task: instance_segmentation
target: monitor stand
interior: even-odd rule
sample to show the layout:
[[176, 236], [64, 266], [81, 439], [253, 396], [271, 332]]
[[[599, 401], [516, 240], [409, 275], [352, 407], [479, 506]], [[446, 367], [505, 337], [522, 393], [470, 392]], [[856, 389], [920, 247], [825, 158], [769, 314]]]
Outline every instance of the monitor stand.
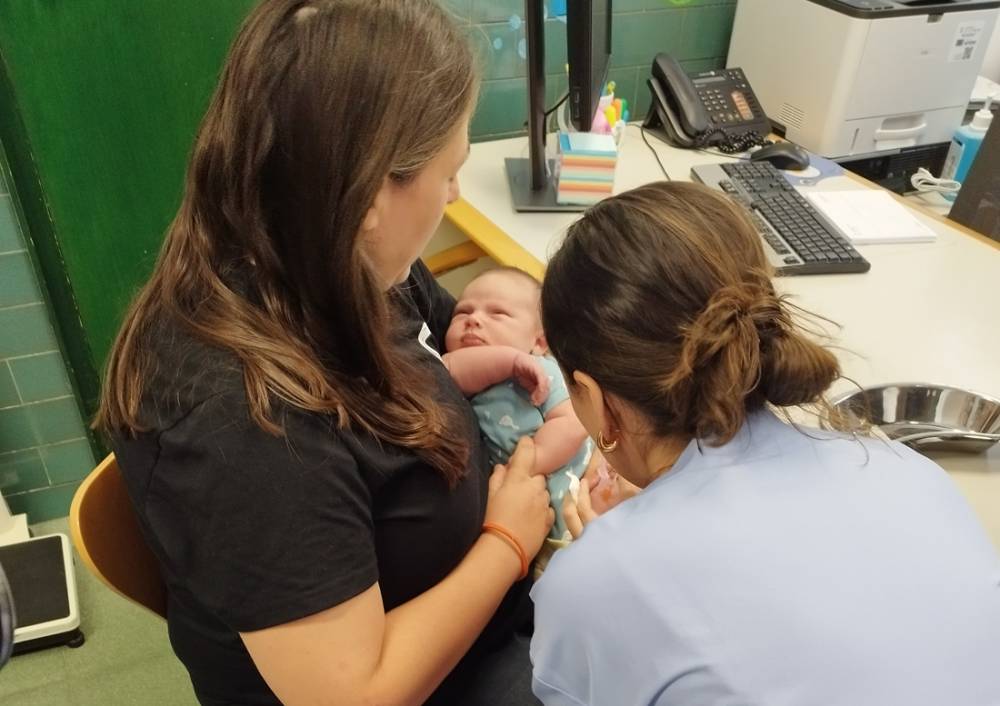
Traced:
[[[544, 188], [536, 190], [532, 188], [531, 163], [529, 159], [523, 158], [506, 158], [505, 163], [510, 191], [515, 210], [519, 212], [581, 212], [586, 210], [589, 206], [574, 204], [559, 204], [556, 200], [557, 194], [555, 185], [551, 178], [546, 179]], [[555, 166], [554, 160], [548, 160], [548, 168], [547, 173], [553, 173]]]

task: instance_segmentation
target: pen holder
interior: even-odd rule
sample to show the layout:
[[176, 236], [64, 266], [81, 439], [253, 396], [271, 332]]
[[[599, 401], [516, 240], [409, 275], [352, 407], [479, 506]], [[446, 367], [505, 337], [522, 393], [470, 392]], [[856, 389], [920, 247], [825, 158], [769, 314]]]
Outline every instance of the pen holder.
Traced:
[[617, 162], [617, 148], [615, 140], [610, 134], [578, 133], [559, 133], [557, 202], [561, 204], [590, 205], [613, 193], [615, 167]]

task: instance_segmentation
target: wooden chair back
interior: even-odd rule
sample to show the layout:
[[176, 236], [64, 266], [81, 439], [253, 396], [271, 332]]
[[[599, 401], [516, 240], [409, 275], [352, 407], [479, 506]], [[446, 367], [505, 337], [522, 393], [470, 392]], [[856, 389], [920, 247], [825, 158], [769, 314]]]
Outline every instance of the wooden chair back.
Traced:
[[114, 454], [110, 454], [89, 474], [75, 493], [70, 510], [70, 529], [73, 542], [83, 562], [94, 575], [116, 593], [164, 618], [167, 613], [167, 593], [156, 558], [143, 537]]

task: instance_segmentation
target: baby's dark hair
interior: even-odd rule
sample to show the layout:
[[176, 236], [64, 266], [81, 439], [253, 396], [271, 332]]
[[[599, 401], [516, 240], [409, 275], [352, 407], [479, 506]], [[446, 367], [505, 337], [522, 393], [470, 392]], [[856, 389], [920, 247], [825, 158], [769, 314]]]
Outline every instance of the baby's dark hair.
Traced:
[[563, 245], [549, 263], [542, 291], [543, 324], [551, 350], [568, 376], [577, 369], [593, 377], [603, 389], [634, 405], [651, 422], [653, 434], [691, 436], [715, 445], [726, 443], [740, 429], [748, 413], [770, 404], [781, 407], [821, 403], [823, 393], [841, 372], [833, 354], [808, 338], [793, 321], [788, 303], [774, 292], [772, 274], [759, 238], [747, 215], [726, 196], [694, 183], [652, 183], [600, 202], [571, 227]]

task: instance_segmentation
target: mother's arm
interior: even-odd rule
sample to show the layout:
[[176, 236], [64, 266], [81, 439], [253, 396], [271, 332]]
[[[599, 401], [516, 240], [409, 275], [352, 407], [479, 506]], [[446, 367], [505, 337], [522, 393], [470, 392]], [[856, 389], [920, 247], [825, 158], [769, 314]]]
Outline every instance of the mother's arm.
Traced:
[[[273, 627], [240, 634], [263, 678], [284, 704], [422, 704], [473, 643], [520, 572], [520, 560], [502, 538], [483, 533], [457, 568], [436, 586], [385, 614], [378, 583], [343, 603], [313, 615]], [[532, 557], [552, 522], [543, 481], [529, 475], [535, 458], [532, 443], [522, 443], [506, 469], [500, 468], [491, 476], [486, 521], [504, 525], [518, 536]]]
[[483, 534], [460, 564], [446, 579], [427, 592], [385, 614], [378, 584], [340, 605], [296, 621], [258, 631], [240, 634], [251, 656], [272, 690], [286, 704], [422, 704], [473, 643], [518, 575], [521, 566], [514, 552], [495, 536]]

